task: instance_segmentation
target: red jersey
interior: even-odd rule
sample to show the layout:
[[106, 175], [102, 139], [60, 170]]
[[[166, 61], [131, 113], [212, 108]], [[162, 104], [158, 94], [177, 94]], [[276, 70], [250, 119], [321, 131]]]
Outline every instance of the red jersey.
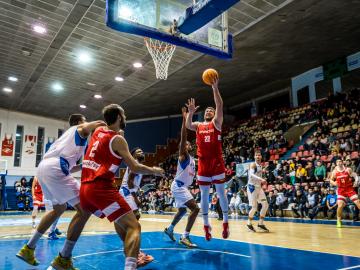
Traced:
[[198, 157], [206, 159], [222, 158], [222, 140], [221, 131], [216, 128], [214, 122], [207, 122], [199, 123], [196, 133], [197, 153]]
[[34, 195], [38, 195], [42, 196], [42, 189], [38, 181], [36, 181], [34, 187]]
[[81, 179], [82, 183], [87, 182], [91, 182], [97, 179], [105, 179], [110, 181], [114, 181], [116, 171], [117, 171], [123, 159], [115, 153], [111, 148], [111, 144], [113, 140], [118, 133], [114, 131], [103, 128], [99, 128], [93, 133], [82, 163], [82, 175]]
[[334, 175], [339, 189], [353, 188], [353, 185], [351, 177], [349, 172], [346, 168], [344, 171], [338, 171], [337, 168]]

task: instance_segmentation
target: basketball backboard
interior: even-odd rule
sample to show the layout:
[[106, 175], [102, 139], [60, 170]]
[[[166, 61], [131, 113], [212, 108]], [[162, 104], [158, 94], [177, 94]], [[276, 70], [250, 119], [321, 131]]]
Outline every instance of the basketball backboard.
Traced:
[[221, 58], [227, 59], [232, 57], [232, 37], [228, 32], [228, 20], [226, 12], [222, 13], [211, 20], [205, 25], [188, 35], [179, 32], [175, 32], [170, 29], [174, 26], [174, 21], [179, 22], [186, 20], [187, 10], [195, 4], [204, 4], [199, 6], [201, 8], [209, 4], [210, 0], [203, 0], [196, 3], [192, 0], [107, 0], [106, 22], [109, 27], [119, 31], [159, 40], [179, 46]]

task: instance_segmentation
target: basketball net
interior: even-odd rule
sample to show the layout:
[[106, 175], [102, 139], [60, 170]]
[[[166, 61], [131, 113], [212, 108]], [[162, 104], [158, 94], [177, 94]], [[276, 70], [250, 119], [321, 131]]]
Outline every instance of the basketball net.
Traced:
[[159, 40], [148, 38], [144, 38], [147, 49], [152, 57], [155, 66], [156, 74], [156, 78], [159, 79], [166, 80], [168, 75], [168, 72], [169, 64], [176, 48], [176, 46]]

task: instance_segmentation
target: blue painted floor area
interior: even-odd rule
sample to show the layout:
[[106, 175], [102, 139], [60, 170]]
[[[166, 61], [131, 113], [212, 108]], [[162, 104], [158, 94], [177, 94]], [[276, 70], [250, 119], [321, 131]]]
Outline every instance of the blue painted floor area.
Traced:
[[[192, 237], [193, 242], [199, 245], [199, 249], [187, 249], [177, 243], [172, 242], [161, 232], [142, 233], [142, 249], [155, 257], [155, 261], [142, 269], [152, 270], [165, 269], [188, 270], [214, 270], [273, 269], [281, 270], [288, 269], [304, 269], [308, 270], [315, 269], [340, 269], [344, 268], [355, 269], [360, 269], [360, 257], [353, 257], [306, 251], [238, 242], [227, 240], [213, 239], [209, 242], [205, 241], [203, 237]], [[116, 269], [123, 269], [124, 257], [122, 250], [122, 244], [117, 235], [113, 234], [105, 235], [82, 236], [74, 250], [75, 265], [82, 270], [101, 269], [111, 270]], [[64, 238], [57, 241], [41, 240], [37, 248], [37, 256], [41, 263], [38, 267], [31, 267], [14, 256], [26, 240], [6, 240], [0, 241], [0, 269], [4, 270], [47, 269], [48, 265], [63, 245]]]

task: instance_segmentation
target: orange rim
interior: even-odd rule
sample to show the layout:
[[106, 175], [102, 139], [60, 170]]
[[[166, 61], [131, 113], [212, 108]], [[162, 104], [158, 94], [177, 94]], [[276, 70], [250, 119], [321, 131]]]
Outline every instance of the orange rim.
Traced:
[[144, 39], [146, 46], [150, 47], [159, 51], [165, 51], [169, 50], [173, 47], [177, 47], [175, 45], [168, 43], [165, 44], [169, 44], [164, 46], [165, 47], [151, 45], [149, 41], [151, 39], [146, 37]]

